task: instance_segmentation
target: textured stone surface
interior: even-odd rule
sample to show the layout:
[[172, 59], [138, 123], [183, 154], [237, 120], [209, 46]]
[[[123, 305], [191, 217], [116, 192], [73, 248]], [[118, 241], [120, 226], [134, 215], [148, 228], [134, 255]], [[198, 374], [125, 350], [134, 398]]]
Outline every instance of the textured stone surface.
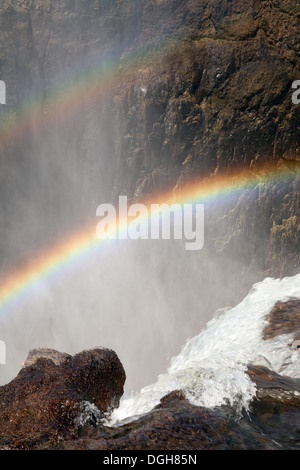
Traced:
[[[94, 424], [105, 415], [102, 415], [117, 406], [123, 393], [123, 387], [125, 380], [125, 373], [123, 367], [114, 351], [105, 348], [91, 349], [72, 356], [68, 355], [65, 359], [56, 365], [49, 357], [45, 358], [42, 350], [41, 357], [35, 350], [35, 361], [20, 370], [19, 375], [8, 384], [0, 387], [0, 439], [1, 445], [12, 445], [19, 448], [27, 448], [46, 438], [50, 442], [75, 434], [83, 423], [89, 422]], [[56, 351], [55, 359], [61, 354]]]
[[[0, 388], [0, 448], [5, 449], [37, 449], [99, 450], [254, 450], [299, 449], [300, 403], [300, 379], [293, 379], [272, 371], [264, 366], [248, 365], [247, 373], [256, 386], [256, 393], [250, 403], [248, 412], [237, 415], [233, 407], [224, 405], [212, 409], [195, 406], [188, 401], [182, 391], [176, 390], [163, 397], [158, 405], [149, 412], [132, 422], [115, 427], [107, 427], [103, 421], [106, 412], [117, 405], [122, 394], [125, 375], [122, 365], [113, 351], [103, 348], [98, 348], [68, 357], [57, 365], [49, 358], [38, 357], [38, 351], [33, 352], [34, 360], [29, 366], [22, 368], [17, 377], [9, 384]], [[47, 350], [47, 354], [61, 359], [65, 354]], [[42, 347], [41, 356], [46, 353]], [[283, 330], [285, 321], [281, 319]]]
[[[250, 405], [249, 413], [245, 413], [243, 417], [237, 418], [229, 408], [223, 406], [215, 409], [207, 409], [191, 405], [180, 391], [175, 391], [162, 398], [160, 404], [147, 414], [136, 421], [114, 429], [86, 426], [81, 436], [70, 440], [58, 443], [57, 448], [72, 450], [218, 450], [260, 450], [299, 449], [300, 444], [299, 435], [299, 427], [300, 421], [299, 402], [300, 381], [281, 376], [262, 366], [249, 366], [248, 373], [251, 379], [256, 383], [257, 393]], [[50, 444], [44, 443], [41, 447], [48, 448]]]
[[294, 333], [294, 339], [295, 341], [300, 339], [300, 299], [293, 299], [284, 302], [280, 301], [275, 304], [267, 318], [269, 324], [265, 326], [263, 333], [263, 338], [266, 340], [278, 335]]

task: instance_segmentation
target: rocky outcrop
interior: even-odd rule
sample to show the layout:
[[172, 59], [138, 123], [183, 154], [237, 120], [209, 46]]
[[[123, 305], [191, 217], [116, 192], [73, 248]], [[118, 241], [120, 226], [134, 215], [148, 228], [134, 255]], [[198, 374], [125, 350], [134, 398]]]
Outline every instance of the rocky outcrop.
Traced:
[[[298, 449], [300, 445], [298, 426], [300, 418], [300, 380], [281, 375], [262, 365], [248, 365], [246, 372], [256, 387], [256, 392], [250, 403], [248, 411], [236, 412], [230, 404], [212, 408], [192, 405], [181, 390], [174, 390], [162, 398], [157, 406], [136, 420], [108, 428], [106, 419], [113, 408], [117, 407], [123, 391], [125, 372], [115, 352], [105, 348], [84, 351], [73, 356], [46, 348], [41, 348], [30, 352], [20, 372], [12, 382], [0, 388], [0, 449], [11, 449], [102, 450], [257, 450]], [[290, 302], [286, 302], [285, 307], [292, 307]], [[285, 320], [280, 319], [284, 329]]]
[[300, 397], [300, 381], [281, 376], [262, 366], [249, 366], [248, 373], [251, 379], [257, 385], [257, 393], [251, 404], [249, 412], [242, 417], [237, 418], [229, 407], [224, 406], [214, 409], [208, 409], [191, 405], [181, 391], [174, 391], [162, 398], [160, 403], [153, 410], [134, 422], [115, 428], [107, 428], [103, 426], [93, 427], [87, 424], [81, 435], [60, 442], [52, 447], [48, 442], [44, 442], [40, 448], [53, 448], [71, 450], [180, 450], [261, 450], [298, 449], [300, 444], [298, 430]]
[[114, 351], [104, 348], [98, 348], [82, 352], [73, 356], [47, 349], [36, 350], [30, 353], [23, 367], [15, 379], [8, 384], [0, 387], [0, 442], [2, 446], [12, 446], [16, 448], [29, 448], [46, 439], [50, 443], [74, 434], [84, 425], [88, 423], [96, 424], [108, 412], [118, 405], [119, 400], [123, 393], [123, 387], [125, 380], [125, 373], [122, 365]]
[[279, 335], [293, 333], [294, 335], [294, 341], [300, 340], [300, 299], [291, 299], [287, 301], [280, 301], [276, 302], [276, 303], [267, 317], [268, 323], [265, 327], [263, 331], [263, 339], [266, 340]]
[[257, 386], [256, 398], [252, 401], [249, 415], [251, 428], [262, 436], [262, 441], [269, 441], [274, 449], [299, 449], [300, 445], [299, 432], [299, 424], [300, 416], [299, 412], [300, 398], [300, 380], [284, 376], [271, 371], [267, 368], [260, 366], [250, 366], [248, 373]]

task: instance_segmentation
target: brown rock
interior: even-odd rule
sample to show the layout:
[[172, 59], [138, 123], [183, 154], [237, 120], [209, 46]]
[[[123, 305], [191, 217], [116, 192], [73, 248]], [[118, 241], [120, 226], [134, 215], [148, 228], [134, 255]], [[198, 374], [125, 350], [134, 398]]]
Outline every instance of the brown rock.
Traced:
[[[0, 444], [5, 445], [10, 445], [14, 447], [27, 448], [43, 438], [51, 442], [59, 437], [75, 434], [80, 427], [86, 423], [95, 424], [108, 412], [117, 405], [122, 394], [125, 377], [124, 369], [115, 352], [109, 349], [101, 348], [96, 348], [71, 356], [67, 354], [65, 359], [57, 364], [51, 359], [43, 357], [37, 357], [37, 351], [29, 354], [29, 358], [34, 357], [34, 362], [27, 366], [22, 368], [16, 378], [6, 385], [0, 388]], [[56, 352], [55, 356], [60, 358], [64, 356]], [[46, 351], [41, 350], [41, 356]]]
[[267, 317], [268, 323], [265, 327], [263, 331], [263, 339], [266, 340], [278, 335], [286, 334], [290, 333], [294, 333], [294, 340], [300, 339], [300, 299], [292, 299], [283, 302], [281, 301], [277, 301], [270, 313]]
[[[244, 450], [297, 449], [299, 445], [298, 426], [300, 421], [299, 406], [300, 380], [282, 376], [262, 366], [248, 366], [248, 374], [257, 386], [257, 392], [250, 405], [249, 411], [238, 417], [230, 406], [223, 406], [209, 409], [192, 405], [181, 390], [176, 390], [163, 397], [160, 402], [154, 409], [138, 419], [118, 427], [109, 428], [101, 423], [102, 411], [108, 409], [108, 403], [103, 404], [103, 398], [93, 401], [91, 396], [104, 392], [104, 397], [109, 387], [121, 388], [123, 374], [115, 354], [108, 349], [96, 349], [91, 351], [85, 351], [67, 359], [59, 365], [55, 365], [50, 359], [38, 358], [35, 363], [22, 369], [14, 381], [0, 389], [1, 406], [0, 410], [1, 448], [82, 450]], [[116, 397], [111, 388], [111, 396]]]
[[78, 439], [61, 443], [59, 448], [70, 449], [119, 450], [251, 450], [259, 450], [298, 449], [300, 444], [299, 435], [300, 412], [299, 407], [300, 380], [282, 376], [262, 366], [248, 366], [248, 374], [257, 387], [257, 392], [250, 405], [249, 411], [241, 416], [234, 415], [234, 410], [229, 407], [224, 406], [213, 409], [208, 409], [191, 405], [181, 391], [174, 391], [162, 398], [159, 404], [149, 413], [133, 422], [114, 429], [94, 428]]
[[300, 441], [299, 435], [300, 417], [300, 378], [295, 379], [278, 374], [265, 367], [259, 366], [252, 366], [248, 368], [249, 377], [256, 383], [258, 388], [256, 396], [251, 403], [249, 416], [251, 420], [251, 426], [257, 430], [257, 432], [273, 441], [276, 446], [277, 443], [277, 449], [299, 449]]

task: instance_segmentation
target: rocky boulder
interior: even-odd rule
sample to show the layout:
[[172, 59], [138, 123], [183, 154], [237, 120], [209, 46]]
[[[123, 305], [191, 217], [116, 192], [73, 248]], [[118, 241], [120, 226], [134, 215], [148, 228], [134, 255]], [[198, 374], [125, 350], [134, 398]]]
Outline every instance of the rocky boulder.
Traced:
[[[107, 426], [107, 422], [102, 419], [110, 408], [118, 404], [123, 388], [125, 374], [122, 365], [114, 352], [108, 349], [96, 349], [82, 352], [74, 356], [47, 349], [31, 351], [26, 361], [29, 365], [23, 367], [16, 378], [9, 384], [0, 388], [0, 449], [63, 450], [99, 450], [103, 451], [126, 450], [258, 450], [299, 449], [300, 397], [300, 380], [281, 375], [263, 366], [248, 365], [247, 373], [256, 386], [257, 390], [248, 410], [238, 417], [231, 406], [225, 405], [211, 409], [191, 404], [182, 391], [176, 390], [163, 397], [158, 405], [149, 412], [135, 420], [116, 427]], [[57, 361], [56, 365], [51, 357]]]
[[287, 301], [277, 301], [267, 318], [268, 322], [264, 329], [263, 334], [263, 339], [267, 340], [278, 335], [294, 333], [294, 341], [298, 341], [300, 338], [300, 299], [290, 299]]
[[59, 438], [74, 435], [85, 423], [96, 424], [111, 410], [117, 406], [123, 393], [123, 386], [126, 378], [124, 369], [116, 353], [110, 349], [102, 348], [97, 348], [81, 352], [73, 356], [48, 349], [34, 350], [30, 353], [18, 375], [8, 384], [0, 387], [0, 445], [21, 448], [28, 448], [38, 444], [46, 435], [49, 442], [55, 442]]

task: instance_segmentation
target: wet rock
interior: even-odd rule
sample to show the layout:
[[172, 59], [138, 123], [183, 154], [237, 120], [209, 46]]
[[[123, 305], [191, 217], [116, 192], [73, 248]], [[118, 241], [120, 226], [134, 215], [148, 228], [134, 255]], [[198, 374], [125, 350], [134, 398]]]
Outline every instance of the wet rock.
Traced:
[[89, 428], [84, 435], [77, 439], [59, 444], [59, 448], [65, 449], [124, 450], [260, 450], [298, 449], [300, 445], [299, 431], [300, 427], [300, 380], [282, 376], [262, 366], [248, 366], [248, 374], [257, 386], [257, 392], [250, 405], [250, 409], [237, 417], [229, 406], [224, 406], [209, 409], [192, 405], [185, 397], [183, 392], [179, 390], [174, 391], [162, 398], [159, 404], [150, 412], [135, 421], [116, 428]]
[[251, 421], [251, 425], [257, 432], [273, 441], [277, 449], [300, 449], [300, 379], [295, 379], [278, 374], [264, 367], [252, 366], [248, 370], [250, 378], [256, 383], [258, 388], [256, 396], [251, 403], [249, 417]]
[[288, 393], [292, 393], [296, 392], [296, 396], [300, 390], [300, 379], [296, 379], [276, 373], [276, 372], [271, 370], [264, 366], [254, 366], [252, 365], [248, 367], [247, 372], [252, 381], [256, 384], [257, 388], [257, 392], [256, 396], [259, 397], [265, 396], [270, 392], [273, 396], [276, 390], [278, 391], [277, 396], [286, 392]]
[[[160, 400], [160, 403], [149, 412], [135, 420], [116, 427], [108, 427], [102, 419], [112, 401], [116, 405], [119, 395], [115, 391], [119, 386], [120, 393], [123, 386], [124, 372], [114, 352], [106, 349], [97, 349], [70, 356], [57, 366], [50, 358], [37, 358], [33, 364], [22, 369], [16, 378], [9, 384], [0, 389], [0, 445], [2, 449], [12, 449], [111, 450], [255, 450], [298, 449], [300, 445], [299, 431], [300, 427], [300, 379], [294, 379], [280, 375], [263, 366], [248, 366], [247, 372], [256, 385], [257, 391], [250, 404], [249, 410], [237, 415], [229, 405], [211, 409], [193, 405], [187, 399], [181, 390], [174, 390]], [[106, 392], [110, 388], [110, 400]]]
[[300, 340], [300, 299], [291, 299], [284, 302], [280, 301], [276, 302], [273, 308], [267, 317], [268, 325], [266, 325], [263, 331], [263, 339], [266, 340], [279, 335], [291, 333], [294, 333], [294, 340]]
[[[73, 356], [61, 354], [52, 350], [47, 350], [47, 357], [43, 357], [45, 350], [40, 351], [40, 358], [37, 349], [29, 354], [28, 365], [22, 368], [16, 378], [6, 385], [0, 387], [0, 444], [20, 448], [27, 448], [37, 444], [40, 440], [45, 439], [49, 442], [77, 433], [79, 428], [88, 423], [95, 425], [103, 416], [117, 405], [123, 393], [123, 387], [125, 380], [125, 374], [122, 364], [114, 351], [104, 348], [97, 348], [90, 350], [84, 351]], [[53, 362], [58, 359], [58, 363]]]
[[[65, 115], [66, 101], [58, 99], [40, 104], [40, 111], [24, 129], [17, 124], [19, 138], [11, 141], [1, 137], [1, 162], [13, 162], [12, 168], [2, 165], [0, 190], [3, 210], [1, 257], [3, 269], [35, 252], [37, 247], [54, 238], [71, 226], [66, 213], [79, 214], [72, 222], [82, 224], [82, 214], [100, 201], [123, 193], [139, 199], [166, 187], [178, 188], [192, 179], [242, 167], [247, 170], [262, 162], [278, 162], [278, 167], [286, 165], [292, 176], [284, 188], [281, 181], [267, 185], [263, 174], [254, 191], [247, 191], [221, 213], [217, 210], [206, 224], [206, 243], [214, 248], [207, 258], [210, 263], [214, 256], [229, 285], [233, 285], [231, 259], [239, 259], [243, 267], [239, 273], [239, 284], [244, 279], [246, 293], [252, 284], [248, 270], [263, 275], [282, 276], [299, 272], [300, 256], [298, 243], [299, 221], [299, 177], [295, 169], [299, 164], [299, 108], [291, 102], [291, 84], [300, 74], [299, 51], [299, 6], [292, 0], [257, 2], [238, 0], [228, 2], [188, 0], [156, 2], [130, 0], [114, 2], [61, 2], [34, 0], [29, 5], [13, 0], [5, 0], [0, 4], [1, 42], [1, 79], [9, 80], [6, 109], [14, 114], [19, 104], [38, 90], [46, 97], [58, 83], [68, 81], [70, 71], [79, 66], [88, 72], [95, 64], [95, 57], [115, 58], [120, 73], [110, 84], [105, 99], [101, 95], [101, 84], [95, 84], [91, 97], [78, 93], [70, 114]], [[257, 420], [234, 421], [222, 410], [206, 410], [193, 406], [179, 395], [167, 396], [156, 409], [136, 422], [114, 430], [94, 426], [106, 410], [117, 404], [126, 376], [117, 360], [104, 351], [63, 358], [51, 354], [41, 357], [32, 354], [19, 374], [10, 384], [0, 388], [0, 438], [2, 445], [32, 448], [57, 446], [57, 437], [67, 437], [62, 447], [85, 448], [232, 448], [271, 448], [299, 446], [299, 402], [290, 382], [261, 368], [248, 372], [259, 387], [252, 408]], [[11, 249], [11, 214], [19, 197], [19, 177], [31, 173], [38, 196], [35, 201], [31, 194], [24, 199], [33, 210], [33, 220], [44, 220], [45, 207], [49, 208], [46, 220], [57, 220], [38, 234], [34, 225], [23, 223], [19, 243], [21, 250]], [[51, 159], [47, 153], [45, 161], [53, 161], [57, 149], [67, 156], [67, 169], [74, 167], [83, 178], [83, 191], [78, 192], [77, 178], [65, 192], [66, 172], [55, 172], [58, 192], [54, 191], [44, 167], [47, 179], [36, 180], [43, 150], [51, 149]], [[278, 316], [284, 316], [285, 307], [273, 315], [272, 325], [265, 333], [267, 339], [280, 332], [289, 332], [293, 321], [298, 324], [297, 313], [287, 315], [283, 325], [275, 326]], [[38, 125], [48, 113], [56, 118], [47, 122], [51, 132], [41, 131]], [[81, 441], [73, 439], [78, 423], [87, 430]], [[280, 430], [276, 423], [283, 419], [288, 428]], [[152, 44], [159, 45], [159, 54], [153, 54]], [[38, 146], [34, 135], [39, 134], [43, 147]], [[137, 44], [149, 53], [140, 56]], [[107, 175], [103, 184], [99, 185], [101, 174]]]
[[160, 403], [150, 412], [135, 421], [116, 428], [89, 429], [81, 438], [59, 444], [59, 448], [66, 449], [111, 450], [187, 450], [212, 449], [219, 450], [243, 447], [243, 438], [235, 433], [235, 421], [228, 418], [225, 413], [194, 406], [190, 404], [181, 391], [174, 391], [162, 398]]
[[211, 409], [194, 406], [186, 399], [181, 391], [174, 391], [161, 399], [160, 404], [144, 416], [133, 422], [113, 429], [101, 428], [88, 430], [85, 435], [80, 438], [59, 443], [59, 448], [63, 449], [114, 450], [235, 450], [258, 449], [275, 449], [276, 447], [268, 437], [261, 438], [251, 426], [251, 422], [243, 419], [239, 420], [234, 417], [226, 407]]

